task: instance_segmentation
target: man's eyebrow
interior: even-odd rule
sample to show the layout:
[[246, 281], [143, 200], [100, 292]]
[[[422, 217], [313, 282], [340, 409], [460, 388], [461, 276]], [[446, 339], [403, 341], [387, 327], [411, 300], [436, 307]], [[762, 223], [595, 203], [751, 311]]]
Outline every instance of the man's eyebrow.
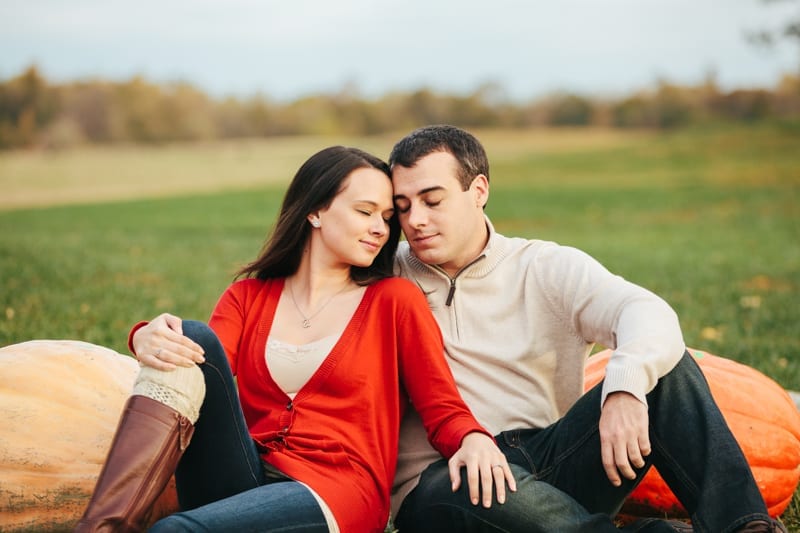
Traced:
[[[434, 191], [441, 190], [445, 190], [445, 187], [441, 186], [433, 186], [421, 190], [416, 193], [417, 196], [423, 195]], [[406, 195], [398, 194], [393, 196], [394, 200], [406, 198]]]

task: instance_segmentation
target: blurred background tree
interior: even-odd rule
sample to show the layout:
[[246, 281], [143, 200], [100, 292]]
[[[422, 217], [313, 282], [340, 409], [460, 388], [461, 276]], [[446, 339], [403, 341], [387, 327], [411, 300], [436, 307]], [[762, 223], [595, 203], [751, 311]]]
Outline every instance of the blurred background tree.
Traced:
[[800, 118], [800, 75], [786, 75], [774, 88], [720, 90], [713, 72], [698, 86], [681, 86], [662, 79], [653, 88], [614, 98], [591, 97], [573, 93], [556, 93], [528, 101], [510, 101], [499, 84], [489, 82], [466, 94], [442, 93], [426, 87], [406, 92], [395, 92], [371, 99], [363, 97], [354, 83], [347, 83], [336, 93], [307, 95], [293, 101], [277, 103], [262, 95], [239, 99], [233, 97], [214, 99], [186, 82], [154, 84], [141, 77], [115, 82], [98, 79], [52, 84], [33, 65], [19, 75], [0, 82], [0, 149], [31, 148], [61, 149], [84, 143], [141, 143], [148, 144], [289, 135], [372, 135], [405, 130], [429, 123], [449, 123], [469, 128], [599, 127], [670, 129], [716, 121], [750, 122], [768, 120], [796, 120]]
[[794, 16], [787, 19], [780, 26], [771, 28], [764, 28], [748, 31], [747, 36], [748, 40], [756, 45], [768, 48], [776, 46], [780, 42], [785, 41], [789, 41], [797, 46], [797, 68], [796, 73], [800, 74], [800, 0], [761, 0], [765, 4], [792, 3], [796, 5], [797, 10]]

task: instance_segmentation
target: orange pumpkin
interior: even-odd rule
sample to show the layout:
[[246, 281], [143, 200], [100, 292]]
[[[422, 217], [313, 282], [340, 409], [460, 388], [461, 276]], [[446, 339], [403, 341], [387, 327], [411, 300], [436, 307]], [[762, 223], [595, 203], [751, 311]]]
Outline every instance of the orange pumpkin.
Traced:
[[[701, 368], [709, 384], [711, 392], [732, 432], [747, 458], [771, 516], [779, 516], [789, 504], [800, 479], [800, 413], [788, 393], [772, 379], [749, 366], [695, 349], [689, 349]], [[672, 493], [654, 467], [648, 473], [623, 506], [623, 513], [638, 516], [655, 516], [688, 517], [687, 512]], [[589, 357], [585, 373], [585, 390], [589, 389], [603, 378], [611, 350], [605, 350]]]
[[[81, 516], [91, 495], [116, 427], [122, 407], [131, 390], [139, 366], [134, 360], [106, 348], [82, 342], [39, 340], [21, 343], [0, 348], [0, 473], [0, 531], [58, 531], [72, 528]], [[173, 482], [162, 495], [154, 512], [156, 518], [178, 509]]]

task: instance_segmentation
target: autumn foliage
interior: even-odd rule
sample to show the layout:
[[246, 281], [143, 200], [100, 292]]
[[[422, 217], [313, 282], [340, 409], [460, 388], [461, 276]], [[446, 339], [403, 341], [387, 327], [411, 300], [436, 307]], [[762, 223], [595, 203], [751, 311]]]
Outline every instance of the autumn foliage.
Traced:
[[157, 143], [287, 135], [368, 135], [407, 130], [423, 124], [450, 123], [466, 127], [529, 128], [547, 126], [594, 126], [668, 129], [701, 122], [725, 120], [744, 121], [800, 118], [800, 77], [787, 75], [776, 87], [722, 91], [712, 77], [699, 86], [686, 87], [659, 80], [653, 88], [617, 98], [600, 98], [568, 93], [557, 93], [524, 102], [509, 99], [500, 85], [488, 83], [467, 94], [447, 94], [424, 88], [409, 92], [397, 92], [370, 99], [360, 96], [356, 87], [346, 86], [334, 94], [305, 95], [291, 102], [278, 102], [262, 95], [245, 98], [213, 98], [186, 82], [155, 84], [138, 77], [125, 81], [87, 80], [50, 84], [36, 67], [29, 67], [24, 73], [0, 82], [0, 149], [35, 146], [57, 148], [86, 143], [109, 143], [114, 142]]

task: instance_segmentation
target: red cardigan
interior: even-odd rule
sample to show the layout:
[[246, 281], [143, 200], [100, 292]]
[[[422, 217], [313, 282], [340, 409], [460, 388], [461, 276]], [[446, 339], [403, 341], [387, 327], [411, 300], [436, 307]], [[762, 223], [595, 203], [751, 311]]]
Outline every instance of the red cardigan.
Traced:
[[460, 397], [445, 359], [441, 334], [421, 290], [405, 279], [389, 278], [370, 285], [332, 352], [292, 401], [272, 379], [265, 363], [265, 345], [285, 280], [242, 280], [234, 283], [222, 295], [209, 321], [224, 347], [238, 383], [240, 399], [250, 433], [264, 451], [261, 457], [287, 475], [312, 487], [330, 507], [342, 532], [384, 531], [389, 512], [389, 495], [396, 465], [400, 421], [409, 397], [421, 416], [433, 446], [447, 458], [455, 452], [466, 434], [473, 431], [487, 432], [476, 421]]

